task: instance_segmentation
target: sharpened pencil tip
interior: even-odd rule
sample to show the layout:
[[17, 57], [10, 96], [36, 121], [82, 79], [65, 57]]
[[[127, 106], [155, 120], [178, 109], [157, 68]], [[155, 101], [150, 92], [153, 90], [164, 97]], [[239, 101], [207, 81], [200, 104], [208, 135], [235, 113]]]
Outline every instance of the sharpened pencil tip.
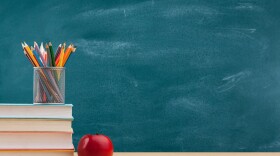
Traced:
[[72, 52], [75, 52], [76, 51], [76, 47], [77, 46], [73, 47]]

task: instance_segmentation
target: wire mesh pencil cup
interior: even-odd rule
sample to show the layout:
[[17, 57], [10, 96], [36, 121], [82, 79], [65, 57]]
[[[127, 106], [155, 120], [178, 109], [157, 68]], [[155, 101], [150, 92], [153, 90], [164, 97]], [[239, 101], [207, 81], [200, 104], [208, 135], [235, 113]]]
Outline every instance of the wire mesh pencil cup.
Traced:
[[36, 104], [64, 104], [65, 100], [65, 68], [63, 67], [34, 67], [33, 92], [33, 103]]

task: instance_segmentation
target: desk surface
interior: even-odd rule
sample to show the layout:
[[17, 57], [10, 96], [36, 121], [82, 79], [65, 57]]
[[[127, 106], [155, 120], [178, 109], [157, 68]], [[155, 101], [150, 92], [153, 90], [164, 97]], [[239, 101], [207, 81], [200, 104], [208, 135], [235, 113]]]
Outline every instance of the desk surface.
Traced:
[[[230, 153], [218, 152], [207, 153], [201, 152], [116, 152], [112, 155], [115, 156], [225, 156], [244, 156], [263, 156], [261, 155], [270, 156], [279, 156], [280, 154], [280, 153], [276, 152], [264, 152], [260, 153], [250, 152], [243, 153], [237, 152]], [[75, 156], [78, 156], [76, 153]]]

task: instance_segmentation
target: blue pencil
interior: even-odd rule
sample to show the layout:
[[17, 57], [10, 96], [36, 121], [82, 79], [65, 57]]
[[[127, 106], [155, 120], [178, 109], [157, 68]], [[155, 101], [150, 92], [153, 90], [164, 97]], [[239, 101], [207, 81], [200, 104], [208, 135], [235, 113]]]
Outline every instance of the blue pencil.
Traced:
[[[35, 56], [35, 57], [37, 60], [40, 66], [40, 67], [44, 67], [44, 66], [37, 52], [33, 52], [33, 53]], [[31, 51], [34, 51], [34, 49], [35, 48], [31, 47]]]

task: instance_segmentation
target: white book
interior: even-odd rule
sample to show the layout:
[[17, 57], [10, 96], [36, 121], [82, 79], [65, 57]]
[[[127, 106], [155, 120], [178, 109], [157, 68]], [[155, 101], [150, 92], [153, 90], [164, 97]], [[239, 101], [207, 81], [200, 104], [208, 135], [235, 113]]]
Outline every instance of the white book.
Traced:
[[[67, 132], [73, 132], [72, 127], [72, 119], [52, 119], [54, 118], [46, 119], [47, 118], [42, 119], [36, 118], [38, 119], [34, 119], [26, 118], [28, 119], [22, 118], [0, 118], [0, 132], [3, 131], [40, 131]], [[0, 140], [1, 142], [1, 137]]]
[[66, 149], [73, 150], [74, 148], [73, 144], [72, 143], [72, 133], [64, 132], [0, 132], [0, 150], [28, 150], [41, 149], [39, 150], [54, 149], [59, 150]]
[[3, 156], [74, 156], [74, 150], [0, 150], [0, 155]]
[[13, 118], [11, 117], [20, 118], [72, 118], [72, 109], [73, 105], [71, 104], [64, 104], [60, 105], [56, 104], [9, 104], [1, 103], [0, 106], [0, 116], [2, 117], [6, 117]]

